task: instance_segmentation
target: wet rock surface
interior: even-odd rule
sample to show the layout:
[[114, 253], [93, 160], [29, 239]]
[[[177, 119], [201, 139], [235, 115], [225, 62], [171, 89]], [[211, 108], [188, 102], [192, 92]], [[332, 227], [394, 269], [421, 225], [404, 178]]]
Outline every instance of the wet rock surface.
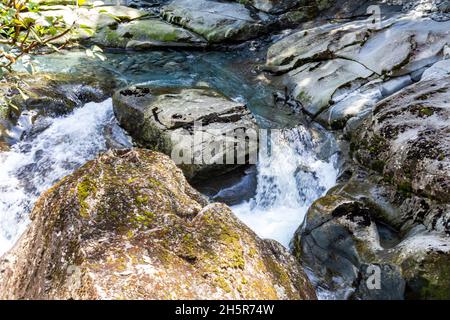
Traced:
[[349, 120], [373, 108], [377, 102], [420, 79], [417, 75], [432, 64], [442, 59], [447, 44], [450, 40], [449, 23], [436, 21], [427, 16], [417, 16], [410, 13], [382, 20], [378, 25], [373, 25], [371, 19], [338, 24], [329, 23], [311, 29], [295, 32], [278, 41], [269, 48], [267, 56], [266, 69], [279, 76], [289, 89], [289, 94], [302, 103], [304, 111], [329, 127], [341, 130]]
[[162, 17], [169, 22], [182, 26], [202, 36], [210, 43], [217, 43], [229, 41], [239, 41], [246, 40], [257, 37], [264, 29], [269, 17], [261, 13], [254, 13], [242, 4], [230, 2], [224, 2], [205, 0], [174, 0], [166, 6], [162, 8]]
[[247, 163], [245, 158], [252, 154], [256, 156], [258, 146], [253, 143], [245, 147], [245, 140], [238, 140], [246, 134], [255, 138], [257, 133], [257, 126], [253, 117], [244, 104], [233, 101], [216, 91], [209, 88], [155, 88], [139, 85], [117, 91], [113, 98], [115, 114], [120, 124], [134, 139], [138, 144], [180, 158], [180, 165], [188, 178], [202, 178], [213, 172], [224, 173]]
[[300, 266], [282, 246], [273, 241], [262, 241], [248, 228], [236, 219], [229, 208], [222, 204], [208, 204], [201, 195], [187, 183], [182, 173], [167, 156], [154, 152], [140, 150], [109, 152], [88, 163], [72, 175], [65, 178], [42, 196], [36, 205], [31, 217], [32, 223], [19, 242], [0, 262], [0, 298], [5, 299], [203, 299], [207, 298], [226, 299], [315, 299], [315, 293]]
[[87, 71], [82, 74], [41, 73], [33, 75], [25, 74], [16, 74], [7, 76], [4, 82], [0, 84], [0, 108], [1, 112], [0, 119], [0, 124], [4, 129], [0, 137], [0, 141], [7, 143], [14, 143], [21, 137], [16, 134], [32, 124], [42, 117], [54, 117], [66, 115], [71, 112], [76, 108], [87, 102], [99, 102], [108, 98], [121, 83], [119, 79], [111, 77], [111, 74], [106, 71], [97, 70], [95, 74]]
[[[412, 202], [421, 203], [430, 211], [442, 218], [442, 210], [449, 210], [448, 206], [415, 196], [403, 197], [397, 194], [396, 189], [376, 176], [360, 172], [348, 182], [335, 187], [323, 198], [314, 203], [309, 210], [304, 227], [299, 228], [294, 239], [294, 253], [306, 267], [316, 271], [319, 281], [318, 285], [336, 293], [338, 298], [365, 299], [448, 299], [448, 273], [446, 265], [450, 255], [449, 248], [450, 241], [447, 234], [434, 230], [427, 230], [427, 223], [417, 217], [408, 216], [407, 212], [424, 213], [424, 209], [413, 205]], [[379, 287], [371, 287], [377, 272], [379, 276]]]
[[[450, 171], [448, 148], [450, 140], [448, 133], [448, 77], [438, 78], [438, 74], [431, 72], [435, 77], [428, 76], [424, 79], [379, 102], [374, 109], [351, 135], [351, 153], [355, 160], [376, 173], [368, 174], [357, 169], [350, 180], [332, 189], [327, 196], [319, 200], [310, 208], [305, 226], [297, 231], [295, 253], [310, 269], [317, 270], [324, 285], [337, 290], [347, 287], [344, 297], [379, 299], [448, 299], [450, 290], [448, 268], [450, 240], [449, 234], [450, 206], [448, 196]], [[381, 290], [369, 290], [361, 279], [367, 281], [369, 277], [366, 272], [368, 264], [380, 267], [384, 276]], [[379, 226], [389, 226], [394, 232], [394, 240], [388, 233]]]

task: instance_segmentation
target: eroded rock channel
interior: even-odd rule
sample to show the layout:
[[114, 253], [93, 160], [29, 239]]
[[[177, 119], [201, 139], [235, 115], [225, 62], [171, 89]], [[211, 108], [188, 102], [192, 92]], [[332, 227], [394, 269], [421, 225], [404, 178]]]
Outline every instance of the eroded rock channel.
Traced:
[[[447, 1], [412, 1], [402, 6], [383, 1], [250, 1], [122, 1], [120, 6], [87, 2], [79, 10], [79, 22], [93, 27], [94, 34], [74, 33], [71, 40], [85, 46], [98, 45], [103, 48], [106, 61], [91, 59], [78, 47], [34, 58], [37, 71], [31, 76], [19, 62], [0, 84], [0, 298], [7, 299], [450, 299], [450, 16]], [[204, 139], [192, 146], [192, 158], [199, 149], [218, 161], [239, 151], [239, 141], [226, 138], [240, 132], [256, 132], [259, 139], [270, 136], [269, 152], [259, 144], [245, 143], [244, 162], [177, 164], [173, 157], [178, 141], [196, 136], [199, 122]], [[46, 5], [45, 14], [59, 13], [70, 23], [72, 6], [56, 1]], [[374, 289], [366, 285], [375, 269], [380, 275], [380, 286]], [[381, 14], [374, 19], [366, 9], [377, 4]], [[258, 155], [256, 163], [248, 163], [252, 153]], [[214, 147], [227, 141], [228, 150]]]

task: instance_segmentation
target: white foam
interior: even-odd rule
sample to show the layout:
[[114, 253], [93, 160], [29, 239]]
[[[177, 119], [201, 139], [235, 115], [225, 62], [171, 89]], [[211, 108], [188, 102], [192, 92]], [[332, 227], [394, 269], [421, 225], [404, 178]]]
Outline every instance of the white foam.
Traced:
[[9, 152], [0, 153], [0, 256], [11, 248], [28, 224], [28, 215], [39, 195], [44, 191], [48, 189], [56, 182], [96, 156], [100, 152], [106, 150], [106, 143], [103, 132], [108, 122], [113, 116], [111, 98], [101, 103], [89, 103], [67, 116], [53, 119], [49, 118], [43, 120], [51, 124], [43, 131], [14, 145]]
[[258, 167], [258, 183], [256, 197], [248, 202], [232, 207], [238, 217], [258, 234], [262, 238], [274, 239], [288, 247], [296, 230], [304, 220], [306, 213], [312, 202], [324, 195], [327, 190], [335, 185], [337, 176], [337, 169], [335, 168], [336, 156], [332, 156], [328, 161], [319, 159], [315, 151], [318, 142], [314, 140], [309, 131], [302, 126], [294, 129], [284, 130], [272, 137], [272, 151], [269, 155], [263, 148], [260, 152]]

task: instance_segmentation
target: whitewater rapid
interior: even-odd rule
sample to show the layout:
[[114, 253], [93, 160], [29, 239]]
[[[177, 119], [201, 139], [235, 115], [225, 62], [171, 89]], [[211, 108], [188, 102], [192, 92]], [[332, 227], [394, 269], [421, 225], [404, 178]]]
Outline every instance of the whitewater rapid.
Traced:
[[[58, 181], [101, 153], [108, 149], [104, 131], [115, 121], [112, 108], [112, 101], [109, 99], [101, 103], [89, 103], [66, 116], [55, 118], [44, 118], [32, 127], [24, 128], [25, 134], [21, 141], [11, 147], [10, 151], [0, 153], [0, 256], [10, 249], [20, 236], [29, 222], [28, 216], [40, 194], [48, 189]], [[233, 207], [237, 216], [261, 237], [274, 239], [288, 247], [294, 233], [304, 219], [309, 206], [335, 184], [337, 175], [336, 162], [336, 155], [323, 159], [318, 156], [317, 149], [323, 140], [315, 138], [309, 129], [303, 126], [292, 129], [276, 130], [270, 131], [270, 145], [262, 143], [257, 167], [257, 187], [255, 199]], [[127, 138], [116, 124], [114, 132], [123, 140]]]
[[65, 176], [95, 157], [101, 152], [107, 150], [107, 142], [105, 138], [105, 130], [114, 120], [111, 98], [101, 103], [88, 103], [67, 116], [56, 118], [44, 118], [27, 131], [21, 141], [12, 146], [9, 151], [0, 153], [0, 256], [12, 247], [24, 230], [29, 222], [28, 216], [39, 195]]
[[[318, 156], [317, 149], [324, 140], [315, 138], [307, 128], [303, 126], [291, 129], [272, 130], [267, 143], [260, 144], [259, 157], [257, 167], [257, 186], [256, 195], [252, 200], [233, 207], [235, 214], [262, 238], [274, 239], [288, 248], [296, 230], [303, 223], [307, 211], [311, 204], [326, 193], [329, 189], [335, 185], [338, 173], [337, 166], [337, 153], [332, 154], [324, 160]], [[333, 139], [330, 135], [327, 139]]]

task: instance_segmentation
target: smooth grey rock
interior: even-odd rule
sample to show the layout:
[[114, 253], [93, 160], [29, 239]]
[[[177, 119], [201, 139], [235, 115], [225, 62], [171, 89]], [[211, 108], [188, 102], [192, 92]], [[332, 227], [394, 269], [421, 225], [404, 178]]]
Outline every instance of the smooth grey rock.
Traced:
[[306, 2], [303, 0], [250, 0], [249, 2], [251, 5], [259, 10], [269, 13], [280, 13], [285, 12], [290, 9], [300, 4]]
[[[320, 122], [337, 129], [343, 128], [348, 119], [372, 108], [380, 99], [376, 88], [371, 92], [364, 88], [377, 78], [383, 81], [390, 79], [380, 88], [383, 98], [388, 96], [417, 80], [417, 73], [422, 72], [424, 68], [442, 59], [450, 39], [450, 22], [437, 22], [427, 17], [408, 15], [399, 15], [383, 21], [378, 28], [371, 27], [368, 20], [360, 20], [347, 23], [328, 24], [306, 30], [302, 30], [289, 35], [274, 43], [269, 49], [267, 54], [266, 69], [280, 76], [290, 89], [293, 96], [302, 103], [305, 111], [311, 115], [317, 116]], [[347, 95], [348, 100], [342, 99], [343, 93]], [[326, 111], [331, 106], [332, 110]]]
[[306, 112], [312, 115], [316, 115], [328, 106], [336, 90], [356, 80], [369, 78], [373, 73], [362, 65], [349, 60], [338, 59], [322, 62], [307, 64], [299, 68], [292, 71], [287, 74], [286, 82], [292, 89], [292, 95], [301, 102]]
[[446, 59], [438, 62], [434, 64], [429, 68], [424, 71], [421, 78], [421, 81], [424, 81], [434, 79], [440, 79], [445, 77], [450, 76], [450, 59]]
[[210, 43], [221, 43], [227, 41], [241, 41], [256, 37], [264, 30], [264, 20], [269, 19], [262, 14], [258, 15], [253, 14], [250, 10], [240, 3], [233, 3], [208, 0], [174, 0], [167, 5], [163, 7], [161, 13], [163, 18], [171, 23], [179, 25], [196, 33], [202, 36]]
[[[117, 91], [113, 97], [114, 112], [120, 124], [133, 138], [138, 144], [148, 148], [161, 151], [169, 155], [180, 157], [191, 163], [180, 164], [186, 175], [189, 179], [206, 177], [213, 173], [224, 173], [248, 162], [238, 158], [238, 149], [240, 154], [256, 156], [257, 152], [256, 140], [243, 149], [242, 141], [236, 146], [233, 141], [238, 142], [241, 133], [246, 133], [255, 139], [257, 134], [257, 125], [252, 115], [244, 104], [232, 101], [218, 92], [209, 88], [202, 87], [192, 88], [156, 88], [143, 85], [139, 85]], [[226, 153], [231, 154], [233, 159], [226, 158]], [[224, 146], [216, 150], [215, 146]], [[201, 123], [201, 128], [195, 126]]]

